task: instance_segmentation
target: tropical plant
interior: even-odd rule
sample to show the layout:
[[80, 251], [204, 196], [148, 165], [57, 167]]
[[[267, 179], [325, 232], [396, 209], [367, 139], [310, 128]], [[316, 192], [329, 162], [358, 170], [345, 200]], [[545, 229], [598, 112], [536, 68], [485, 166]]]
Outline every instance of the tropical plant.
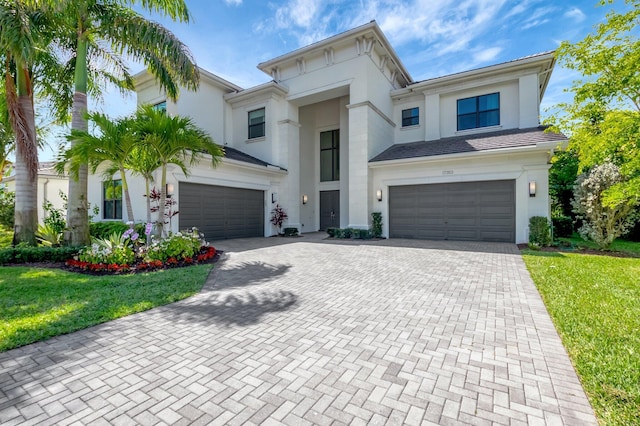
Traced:
[[78, 258], [82, 261], [97, 264], [103, 263], [105, 264], [128, 265], [132, 264], [135, 260], [135, 253], [131, 236], [124, 233], [112, 233], [109, 237], [102, 239], [94, 239], [91, 245], [80, 251]]
[[[169, 116], [163, 111], [158, 110], [149, 105], [145, 105], [138, 109], [134, 123], [134, 130], [138, 132], [142, 145], [148, 153], [156, 158], [160, 165], [161, 176], [160, 185], [160, 195], [159, 206], [165, 206], [166, 201], [167, 165], [172, 164], [176, 165], [181, 169], [185, 176], [189, 175], [189, 166], [194, 165], [203, 158], [205, 154], [209, 154], [211, 164], [215, 167], [223, 153], [222, 148], [215, 144], [209, 135], [203, 130], [195, 125], [190, 118], [179, 116]], [[157, 213], [156, 224], [161, 235], [165, 235], [164, 228], [164, 209], [160, 208]]]
[[134, 217], [126, 171], [129, 167], [128, 161], [132, 158], [133, 151], [136, 146], [136, 136], [132, 129], [131, 118], [121, 118], [112, 120], [104, 114], [100, 113], [87, 114], [87, 118], [94, 123], [98, 131], [96, 135], [80, 130], [72, 130], [71, 134], [68, 139], [75, 142], [72, 147], [60, 153], [56, 167], [58, 172], [63, 173], [67, 168], [72, 179], [78, 178], [81, 168], [88, 164], [91, 173], [95, 173], [100, 166], [106, 163], [106, 167], [103, 172], [105, 179], [111, 180], [114, 174], [119, 173], [122, 184], [122, 189], [124, 194], [128, 221], [134, 221]]
[[15, 164], [16, 188], [14, 231], [14, 245], [22, 242], [32, 245], [36, 244], [35, 233], [37, 226], [37, 186], [36, 181], [38, 165], [38, 156], [36, 134], [33, 83], [33, 71], [40, 48], [45, 48], [39, 20], [43, 17], [28, 2], [3, 0], [0, 4], [0, 53], [3, 64], [4, 82], [4, 91], [11, 127], [16, 139], [15, 150], [16, 159]]
[[45, 223], [39, 225], [36, 234], [37, 239], [40, 245], [51, 247], [60, 247], [63, 239], [63, 232], [58, 230], [54, 226]]
[[[56, 11], [73, 37], [68, 46], [73, 53], [74, 87], [72, 113], [72, 130], [86, 132], [88, 127], [85, 115], [87, 111], [87, 92], [90, 84], [88, 73], [92, 57], [107, 63], [119, 71], [121, 79], [111, 81], [125, 88], [133, 88], [133, 82], [122, 56], [131, 57], [144, 63], [171, 99], [177, 99], [179, 85], [194, 90], [197, 86], [199, 75], [190, 52], [171, 32], [160, 24], [149, 20], [128, 6], [135, 4], [152, 13], [157, 13], [182, 22], [188, 22], [190, 16], [184, 0], [42, 0], [49, 10]], [[89, 239], [87, 191], [88, 165], [79, 165], [77, 179], [69, 179], [69, 245], [85, 245]], [[75, 146], [76, 140], [72, 138], [71, 147]]]
[[45, 214], [45, 218], [43, 219], [43, 223], [51, 227], [58, 233], [62, 234], [66, 228], [66, 218], [65, 209], [56, 209], [50, 201], [46, 200], [43, 204], [43, 209]]
[[277, 203], [276, 206], [273, 210], [272, 209], [270, 222], [277, 227], [279, 235], [283, 222], [288, 218], [288, 216], [284, 209]]
[[604, 203], [604, 194], [613, 186], [625, 181], [617, 166], [611, 163], [607, 163], [596, 166], [587, 173], [581, 174], [576, 181], [573, 204], [574, 210], [578, 217], [583, 220], [583, 226], [578, 230], [582, 237], [593, 241], [602, 249], [606, 248], [617, 238], [625, 233], [631, 226], [633, 222], [633, 206], [628, 203], [622, 203], [611, 206]]
[[145, 260], [146, 262], [157, 260], [164, 262], [171, 258], [177, 259], [192, 258], [198, 254], [202, 246], [206, 245], [203, 234], [199, 233], [198, 228], [193, 228], [188, 231], [178, 232], [175, 234], [171, 234], [166, 238], [159, 240], [154, 239], [146, 251]]
[[151, 184], [154, 180], [153, 172], [161, 167], [161, 165], [157, 157], [151, 152], [141, 145], [137, 145], [133, 150], [130, 158], [128, 164], [130, 171], [135, 175], [139, 175], [143, 177], [145, 181], [146, 216], [146, 222], [151, 224], [152, 220], [151, 215], [152, 211], [151, 200]]

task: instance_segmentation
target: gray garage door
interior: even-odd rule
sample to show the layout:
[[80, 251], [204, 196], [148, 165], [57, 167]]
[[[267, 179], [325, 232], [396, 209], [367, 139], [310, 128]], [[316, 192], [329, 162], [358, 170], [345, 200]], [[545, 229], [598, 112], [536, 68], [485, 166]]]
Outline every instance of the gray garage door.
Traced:
[[264, 236], [264, 191], [188, 183], [179, 183], [179, 225], [181, 230], [195, 226], [205, 234], [205, 238], [209, 241], [224, 239]]
[[515, 181], [511, 180], [498, 181], [466, 182], [455, 183], [399, 186], [389, 187], [389, 232], [391, 238], [408, 238], [442, 240], [497, 241], [506, 242], [515, 242]]

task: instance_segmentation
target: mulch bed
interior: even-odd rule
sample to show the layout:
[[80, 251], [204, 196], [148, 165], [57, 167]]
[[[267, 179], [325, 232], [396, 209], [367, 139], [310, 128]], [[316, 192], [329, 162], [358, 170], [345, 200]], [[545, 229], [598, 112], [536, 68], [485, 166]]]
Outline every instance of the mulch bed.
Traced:
[[[555, 246], [548, 247], [542, 247], [536, 251], [547, 252], [572, 253], [591, 255], [604, 256], [622, 258], [639, 258], [640, 254], [606, 250], [601, 250], [589, 248], [579, 247]], [[521, 250], [529, 249], [528, 244], [518, 244], [518, 248]]]

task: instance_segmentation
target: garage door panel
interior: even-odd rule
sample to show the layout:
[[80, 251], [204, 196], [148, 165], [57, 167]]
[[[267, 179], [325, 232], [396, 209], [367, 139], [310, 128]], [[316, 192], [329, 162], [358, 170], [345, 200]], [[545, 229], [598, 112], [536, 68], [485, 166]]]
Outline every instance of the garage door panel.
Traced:
[[389, 229], [390, 237], [450, 240], [515, 241], [515, 181], [460, 182], [439, 184], [397, 186], [389, 187]]
[[214, 240], [247, 237], [258, 237], [264, 235], [264, 191], [181, 182], [179, 187], [180, 203], [179, 225], [181, 229], [188, 228], [195, 226], [203, 232], [207, 240]]

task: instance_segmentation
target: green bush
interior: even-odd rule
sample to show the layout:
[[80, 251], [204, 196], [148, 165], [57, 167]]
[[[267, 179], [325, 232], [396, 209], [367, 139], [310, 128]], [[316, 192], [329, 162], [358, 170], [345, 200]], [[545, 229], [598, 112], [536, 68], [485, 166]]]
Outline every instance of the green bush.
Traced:
[[283, 230], [285, 236], [289, 236], [289, 237], [298, 235], [298, 229], [294, 227], [288, 227]]
[[571, 217], [567, 216], [559, 216], [557, 217], [553, 217], [552, 220], [554, 236], [555, 238], [566, 237], [571, 237], [573, 230], [573, 221]]
[[115, 233], [121, 234], [125, 232], [129, 227], [126, 223], [118, 221], [114, 221], [112, 222], [96, 222], [90, 223], [90, 234], [92, 238], [101, 239], [105, 239]]
[[372, 236], [376, 238], [380, 238], [382, 235], [382, 213], [380, 212], [374, 212], [370, 215], [372, 215]]
[[14, 226], [14, 217], [15, 195], [13, 192], [9, 192], [5, 189], [0, 189], [0, 225], [12, 230]]
[[529, 221], [529, 244], [537, 247], [548, 246], [551, 244], [551, 233], [549, 221], [546, 217], [538, 216], [532, 216]]
[[369, 230], [365, 229], [355, 229], [354, 228], [352, 237], [358, 239], [370, 239], [373, 237], [373, 233]]
[[71, 258], [79, 253], [80, 248], [76, 247], [41, 247], [19, 246], [10, 248], [0, 249], [0, 264], [21, 263], [44, 262], [63, 262]]
[[327, 230], [327, 232], [328, 236], [332, 238], [336, 237], [337, 231], [339, 231], [339, 228], [333, 227], [329, 227]]
[[165, 262], [170, 258], [178, 260], [195, 257], [199, 252], [202, 245], [206, 244], [204, 237], [195, 227], [190, 231], [177, 232], [176, 234], [171, 234], [166, 238], [159, 241], [154, 240], [148, 248], [145, 258], [146, 262], [157, 260]]

